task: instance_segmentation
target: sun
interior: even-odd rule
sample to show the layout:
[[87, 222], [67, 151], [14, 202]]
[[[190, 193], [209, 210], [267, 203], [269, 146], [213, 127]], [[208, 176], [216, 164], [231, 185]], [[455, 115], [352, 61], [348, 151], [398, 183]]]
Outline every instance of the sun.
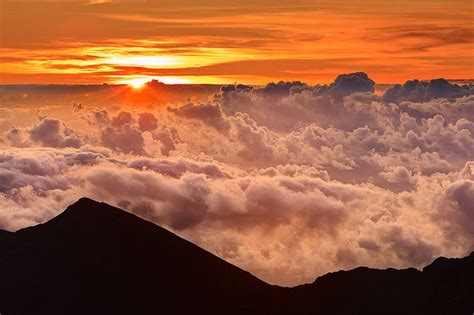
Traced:
[[133, 79], [125, 81], [122, 82], [126, 84], [127, 84], [134, 89], [141, 89], [146, 83], [150, 81], [148, 78], [136, 78], [138, 79]]

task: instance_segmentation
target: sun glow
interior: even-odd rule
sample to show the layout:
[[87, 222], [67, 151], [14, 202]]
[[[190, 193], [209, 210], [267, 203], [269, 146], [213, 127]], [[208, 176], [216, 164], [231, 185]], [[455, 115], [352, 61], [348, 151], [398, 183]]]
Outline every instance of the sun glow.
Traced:
[[129, 78], [122, 80], [116, 82], [116, 83], [121, 84], [126, 84], [133, 88], [134, 89], [139, 89], [143, 88], [145, 84], [153, 80], [156, 80], [162, 83], [169, 84], [187, 84], [194, 83], [194, 81], [192, 80], [180, 77], [135, 77], [133, 78]]
[[134, 79], [126, 81], [120, 82], [126, 84], [127, 84], [134, 89], [139, 89], [143, 87], [146, 83], [150, 81], [149, 79], [145, 78], [136, 78], [138, 79]]

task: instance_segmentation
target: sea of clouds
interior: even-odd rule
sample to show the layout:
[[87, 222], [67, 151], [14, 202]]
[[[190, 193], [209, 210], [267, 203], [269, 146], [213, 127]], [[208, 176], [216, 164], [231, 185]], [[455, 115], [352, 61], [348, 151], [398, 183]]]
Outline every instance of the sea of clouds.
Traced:
[[415, 80], [391, 87], [381, 94], [375, 92], [374, 83], [364, 72], [339, 76], [331, 85], [309, 86], [300, 82], [279, 82], [260, 87], [229, 85], [209, 95], [205, 101], [194, 100], [164, 104], [135, 105], [127, 102], [101, 106], [77, 101], [75, 95], [68, 95], [51, 105], [33, 106], [26, 104], [21, 93], [2, 97], [0, 105], [0, 228], [12, 231], [49, 220], [82, 195], [111, 203], [165, 227], [269, 282], [284, 285], [293, 285], [312, 281], [322, 273], [364, 265], [375, 267], [421, 267], [437, 256], [462, 256], [474, 250], [474, 87], [451, 84], [442, 79], [423, 82]]

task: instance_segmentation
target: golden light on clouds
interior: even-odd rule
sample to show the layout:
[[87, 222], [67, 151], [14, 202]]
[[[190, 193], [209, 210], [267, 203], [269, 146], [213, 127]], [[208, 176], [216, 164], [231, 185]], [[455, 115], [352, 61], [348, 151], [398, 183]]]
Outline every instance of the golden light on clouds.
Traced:
[[0, 83], [84, 83], [123, 82], [137, 79], [160, 78], [169, 82], [215, 83], [224, 82], [264, 83], [273, 80], [303, 80], [310, 83], [329, 82], [339, 73], [365, 70], [378, 82], [397, 82], [415, 78], [426, 79], [443, 76], [453, 79], [474, 78], [473, 63], [473, 6], [471, 1], [413, 1], [395, 0], [389, 5], [379, 1], [295, 1], [290, 4], [283, 1], [244, 1], [235, 6], [211, 0], [200, 2], [182, 0], [164, 3], [160, 1], [115, 2], [111, 1], [65, 1], [61, 2], [41, 1], [26, 2], [1, 0], [1, 15]]
[[178, 66], [182, 63], [178, 61], [176, 57], [170, 56], [137, 56], [135, 57], [113, 58], [104, 61], [105, 64], [116, 65], [136, 66], [155, 67], [165, 67], [169, 68], [174, 66]]

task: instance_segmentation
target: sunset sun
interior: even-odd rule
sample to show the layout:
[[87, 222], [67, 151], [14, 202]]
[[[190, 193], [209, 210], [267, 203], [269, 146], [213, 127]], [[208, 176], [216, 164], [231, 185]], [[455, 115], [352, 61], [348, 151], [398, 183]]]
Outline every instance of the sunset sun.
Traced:
[[149, 79], [143, 78], [139, 78], [137, 79], [132, 79], [127, 81], [123, 81], [124, 84], [127, 84], [134, 89], [139, 89], [143, 88], [146, 83], [150, 81]]

